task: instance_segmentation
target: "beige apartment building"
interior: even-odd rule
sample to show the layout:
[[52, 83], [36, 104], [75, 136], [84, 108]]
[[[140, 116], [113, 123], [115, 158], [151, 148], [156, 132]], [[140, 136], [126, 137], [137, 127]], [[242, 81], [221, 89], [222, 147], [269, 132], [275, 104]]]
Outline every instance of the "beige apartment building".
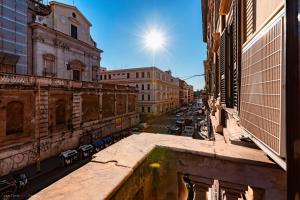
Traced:
[[192, 103], [192, 102], [194, 98], [194, 94], [193, 87], [192, 85], [188, 85], [186, 82], [186, 81], [179, 79], [179, 98], [180, 106], [182, 106], [186, 105], [190, 103]]
[[91, 24], [88, 20], [76, 7], [54, 1], [49, 3], [51, 14], [47, 16], [41, 16], [37, 15], [34, 22], [30, 24], [32, 31], [32, 56], [33, 60], [32, 67], [32, 71], [34, 75], [60, 78], [78, 81], [96, 81], [100, 70], [100, 63], [102, 50], [98, 49], [90, 34], [90, 30]]
[[147, 115], [158, 115], [179, 107], [179, 79], [173, 77], [170, 71], [163, 71], [155, 67], [145, 67], [143, 68], [134, 68], [117, 70], [113, 70], [101, 71], [100, 78], [100, 82], [105, 83], [112, 83], [117, 84], [128, 85], [136, 87], [139, 91], [138, 102], [140, 113]]
[[193, 86], [192, 85], [188, 85], [188, 103], [192, 103], [194, 99], [194, 93]]

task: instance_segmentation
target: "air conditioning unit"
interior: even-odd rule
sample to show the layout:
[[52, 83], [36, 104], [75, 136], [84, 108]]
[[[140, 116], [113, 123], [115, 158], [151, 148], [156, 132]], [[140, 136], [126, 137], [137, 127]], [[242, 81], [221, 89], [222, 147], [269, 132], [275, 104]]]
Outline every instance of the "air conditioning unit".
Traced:
[[43, 25], [46, 24], [46, 18], [42, 16], [36, 16], [35, 22]]

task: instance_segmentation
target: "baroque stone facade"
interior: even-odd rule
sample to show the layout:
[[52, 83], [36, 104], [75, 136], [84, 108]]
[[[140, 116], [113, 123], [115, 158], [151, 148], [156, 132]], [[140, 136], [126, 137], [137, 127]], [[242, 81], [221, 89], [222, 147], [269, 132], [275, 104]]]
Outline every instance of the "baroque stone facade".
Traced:
[[34, 22], [29, 25], [32, 30], [32, 38], [33, 42], [32, 49], [32, 54], [33, 58], [32, 69], [34, 75], [52, 77], [82, 81], [95, 81], [97, 80], [100, 69], [101, 54], [103, 51], [97, 48], [95, 43], [92, 39], [90, 33], [91, 24], [85, 17], [76, 7], [56, 2], [50, 2], [51, 14], [47, 16], [41, 16], [37, 15]]
[[64, 150], [77, 147], [80, 142], [80, 138], [87, 135], [91, 135], [97, 132], [97, 137], [103, 137], [110, 134], [130, 127], [136, 125], [139, 121], [136, 102], [137, 96], [137, 90], [133, 87], [104, 84], [89, 82], [79, 82], [67, 80], [42, 77], [16, 75], [0, 74], [0, 80], [1, 84], [0, 89], [0, 176], [7, 174], [36, 162], [38, 159], [42, 160], [52, 156], [55, 156]]

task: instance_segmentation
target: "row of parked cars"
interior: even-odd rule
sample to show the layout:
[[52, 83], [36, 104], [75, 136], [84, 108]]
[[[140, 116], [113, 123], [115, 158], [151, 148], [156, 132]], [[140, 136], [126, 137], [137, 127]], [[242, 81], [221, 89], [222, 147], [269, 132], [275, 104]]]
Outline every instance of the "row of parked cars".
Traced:
[[87, 144], [82, 144], [76, 149], [71, 149], [61, 152], [59, 156], [60, 158], [61, 164], [62, 166], [69, 165], [78, 160], [79, 159], [87, 158], [103, 149], [113, 144], [118, 141], [131, 135], [132, 130], [134, 131], [134, 129], [130, 130], [131, 131], [125, 131], [101, 138], [97, 139], [91, 139], [91, 143]]
[[204, 123], [199, 123], [202, 122], [205, 118], [205, 113], [202, 108], [198, 105], [192, 104], [191, 105], [183, 107], [179, 109], [175, 112], [176, 116], [176, 124], [172, 126], [168, 127], [168, 133], [173, 134], [187, 136], [191, 137], [197, 132], [199, 127], [204, 125]]
[[[108, 136], [101, 138], [97, 138], [94, 133], [87, 136], [90, 136], [89, 140], [85, 140], [85, 143], [81, 143], [81, 144], [78, 148], [66, 150], [60, 153], [59, 156], [61, 162], [61, 166], [69, 165], [80, 159], [86, 158], [103, 149], [124, 138], [128, 137], [133, 132], [139, 131], [135, 128], [128, 131], [124, 131]], [[26, 174], [22, 173], [23, 174], [17, 174], [4, 179], [0, 181], [0, 200], [5, 199], [9, 200], [10, 199], [15, 199], [15, 195], [20, 191], [27, 185], [28, 181]], [[90, 143], [86, 143], [86, 141], [90, 141]]]

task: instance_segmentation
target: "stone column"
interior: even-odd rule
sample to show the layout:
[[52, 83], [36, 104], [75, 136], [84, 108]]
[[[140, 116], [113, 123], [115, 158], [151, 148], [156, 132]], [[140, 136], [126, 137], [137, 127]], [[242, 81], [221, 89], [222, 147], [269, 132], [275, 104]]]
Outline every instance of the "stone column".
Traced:
[[241, 198], [242, 196], [243, 193], [244, 195], [247, 189], [248, 191], [248, 186], [235, 183], [232, 183], [224, 181], [219, 181], [220, 188], [226, 192], [224, 194], [225, 200], [237, 200]]
[[190, 176], [189, 177], [193, 184], [194, 182], [194, 200], [208, 200], [208, 196], [207, 194], [209, 190], [209, 188], [211, 188], [215, 180], [207, 178], [198, 176], [194, 176], [192, 175]]
[[211, 185], [209, 185], [201, 183], [195, 183], [194, 188], [195, 193], [194, 198], [194, 200], [208, 200], [207, 193], [208, 192]]
[[245, 194], [247, 200], [249, 199], [250, 200], [263, 200], [264, 198], [265, 192], [264, 190], [259, 188], [253, 187], [248, 186], [248, 189]]

